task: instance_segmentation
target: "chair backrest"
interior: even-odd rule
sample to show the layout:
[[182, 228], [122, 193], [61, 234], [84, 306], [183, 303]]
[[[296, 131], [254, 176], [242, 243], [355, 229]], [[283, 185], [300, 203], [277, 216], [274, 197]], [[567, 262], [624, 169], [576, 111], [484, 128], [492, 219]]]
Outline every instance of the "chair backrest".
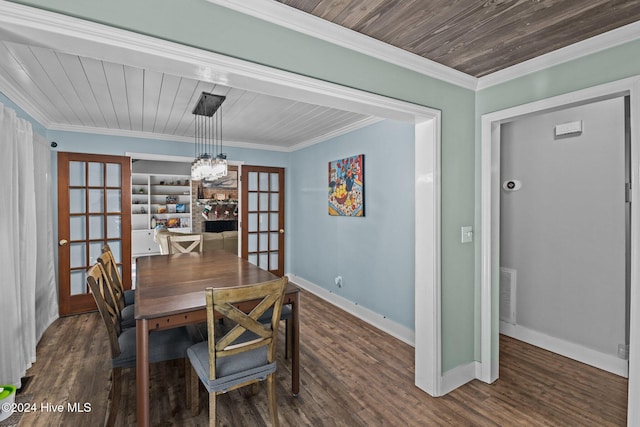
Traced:
[[119, 313], [114, 295], [111, 287], [108, 282], [108, 276], [104, 269], [100, 263], [96, 263], [88, 270], [86, 280], [96, 303], [99, 312], [105, 324], [107, 330], [112, 356], [113, 359], [120, 354], [120, 350], [118, 338], [121, 332]]
[[98, 262], [102, 265], [105, 272], [107, 274], [113, 289], [112, 289], [118, 305], [118, 312], [122, 311], [125, 305], [124, 296], [124, 288], [119, 270], [117, 264], [108, 244], [103, 247], [102, 253], [98, 258]]
[[169, 254], [185, 253], [194, 252], [202, 252], [203, 243], [201, 234], [173, 234], [167, 237], [168, 244]]
[[[206, 292], [210, 373], [210, 380], [216, 379], [216, 358], [229, 356], [267, 346], [267, 362], [272, 363], [275, 359], [278, 328], [282, 306], [284, 291], [288, 282], [287, 276], [270, 281], [251, 285], [226, 288], [207, 288]], [[234, 326], [220, 337], [216, 337], [216, 313], [230, 320]], [[235, 304], [254, 301], [258, 304], [248, 313], [243, 312]], [[260, 323], [259, 318], [270, 308], [274, 309], [270, 321], [266, 324]], [[246, 333], [251, 336], [248, 340], [241, 336]]]
[[224, 231], [220, 233], [223, 235], [224, 243], [224, 250], [228, 252], [232, 253], [236, 255], [238, 254], [238, 231]]

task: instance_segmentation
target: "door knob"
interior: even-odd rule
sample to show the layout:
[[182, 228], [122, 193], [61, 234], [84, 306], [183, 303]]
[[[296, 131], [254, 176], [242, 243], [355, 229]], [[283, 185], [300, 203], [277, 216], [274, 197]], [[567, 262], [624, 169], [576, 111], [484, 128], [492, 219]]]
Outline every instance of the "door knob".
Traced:
[[280, 229], [279, 232], [280, 234], [284, 234], [284, 229]]
[[59, 242], [59, 246], [64, 246], [68, 244], [68, 240], [65, 239], [61, 239]]

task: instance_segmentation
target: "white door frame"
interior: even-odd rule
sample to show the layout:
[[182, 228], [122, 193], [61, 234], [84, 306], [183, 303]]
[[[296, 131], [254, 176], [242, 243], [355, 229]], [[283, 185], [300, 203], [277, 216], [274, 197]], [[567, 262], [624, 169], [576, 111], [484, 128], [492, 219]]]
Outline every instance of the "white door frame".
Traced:
[[[45, 39], [49, 48], [59, 47], [65, 52], [120, 64], [126, 58], [127, 65], [148, 69], [237, 88], [378, 117], [413, 123], [415, 127], [415, 188], [416, 194], [415, 217], [416, 232], [415, 243], [415, 300], [419, 306], [415, 318], [416, 368], [416, 385], [432, 395], [439, 396], [441, 379], [440, 300], [440, 111], [430, 108], [350, 88], [171, 42], [83, 20], [17, 4], [0, 1], [0, 26], [6, 34], [19, 35], [19, 42], [40, 45]], [[11, 84], [0, 79], [0, 90], [48, 129], [55, 129], [55, 124], [47, 123], [37, 106], [30, 105]]]
[[640, 244], [640, 177], [640, 76], [625, 79], [482, 115], [481, 120], [481, 230], [480, 273], [481, 333], [480, 342], [481, 366], [479, 378], [489, 384], [499, 378], [499, 315], [498, 311], [499, 291], [500, 193], [500, 124], [531, 114], [572, 106], [630, 94], [631, 158], [632, 201], [631, 224], [631, 278], [630, 349], [628, 393], [628, 409], [627, 418], [629, 427], [640, 425], [640, 374], [640, 263], [638, 259]]

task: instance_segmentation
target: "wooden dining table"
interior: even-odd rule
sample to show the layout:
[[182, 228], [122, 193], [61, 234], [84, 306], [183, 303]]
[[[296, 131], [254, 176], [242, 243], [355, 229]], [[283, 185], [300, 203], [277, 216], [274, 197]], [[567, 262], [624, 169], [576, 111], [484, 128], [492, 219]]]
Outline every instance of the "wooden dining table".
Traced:
[[[168, 329], [203, 322], [207, 320], [205, 289], [209, 287], [231, 287], [258, 283], [275, 279], [277, 276], [229, 252], [219, 250], [206, 252], [142, 257], [136, 259], [136, 276], [137, 280], [135, 297], [136, 347], [137, 354], [136, 371], [137, 425], [146, 427], [150, 425], [149, 370], [149, 355], [148, 340], [150, 331]], [[299, 288], [289, 282], [286, 289], [283, 304], [291, 304], [292, 312], [288, 330], [291, 339], [292, 393], [297, 397], [299, 389]], [[252, 302], [248, 302], [246, 308], [250, 308]]]

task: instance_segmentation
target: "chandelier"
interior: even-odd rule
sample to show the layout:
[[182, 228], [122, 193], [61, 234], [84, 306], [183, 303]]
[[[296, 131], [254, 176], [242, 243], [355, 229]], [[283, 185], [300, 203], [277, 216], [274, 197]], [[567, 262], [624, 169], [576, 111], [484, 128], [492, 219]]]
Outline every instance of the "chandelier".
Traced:
[[200, 97], [192, 113], [195, 115], [195, 158], [191, 166], [191, 176], [193, 180], [215, 180], [227, 175], [227, 165], [226, 154], [222, 152], [222, 124], [221, 111], [216, 114], [219, 108], [226, 97], [224, 96], [203, 92]]

